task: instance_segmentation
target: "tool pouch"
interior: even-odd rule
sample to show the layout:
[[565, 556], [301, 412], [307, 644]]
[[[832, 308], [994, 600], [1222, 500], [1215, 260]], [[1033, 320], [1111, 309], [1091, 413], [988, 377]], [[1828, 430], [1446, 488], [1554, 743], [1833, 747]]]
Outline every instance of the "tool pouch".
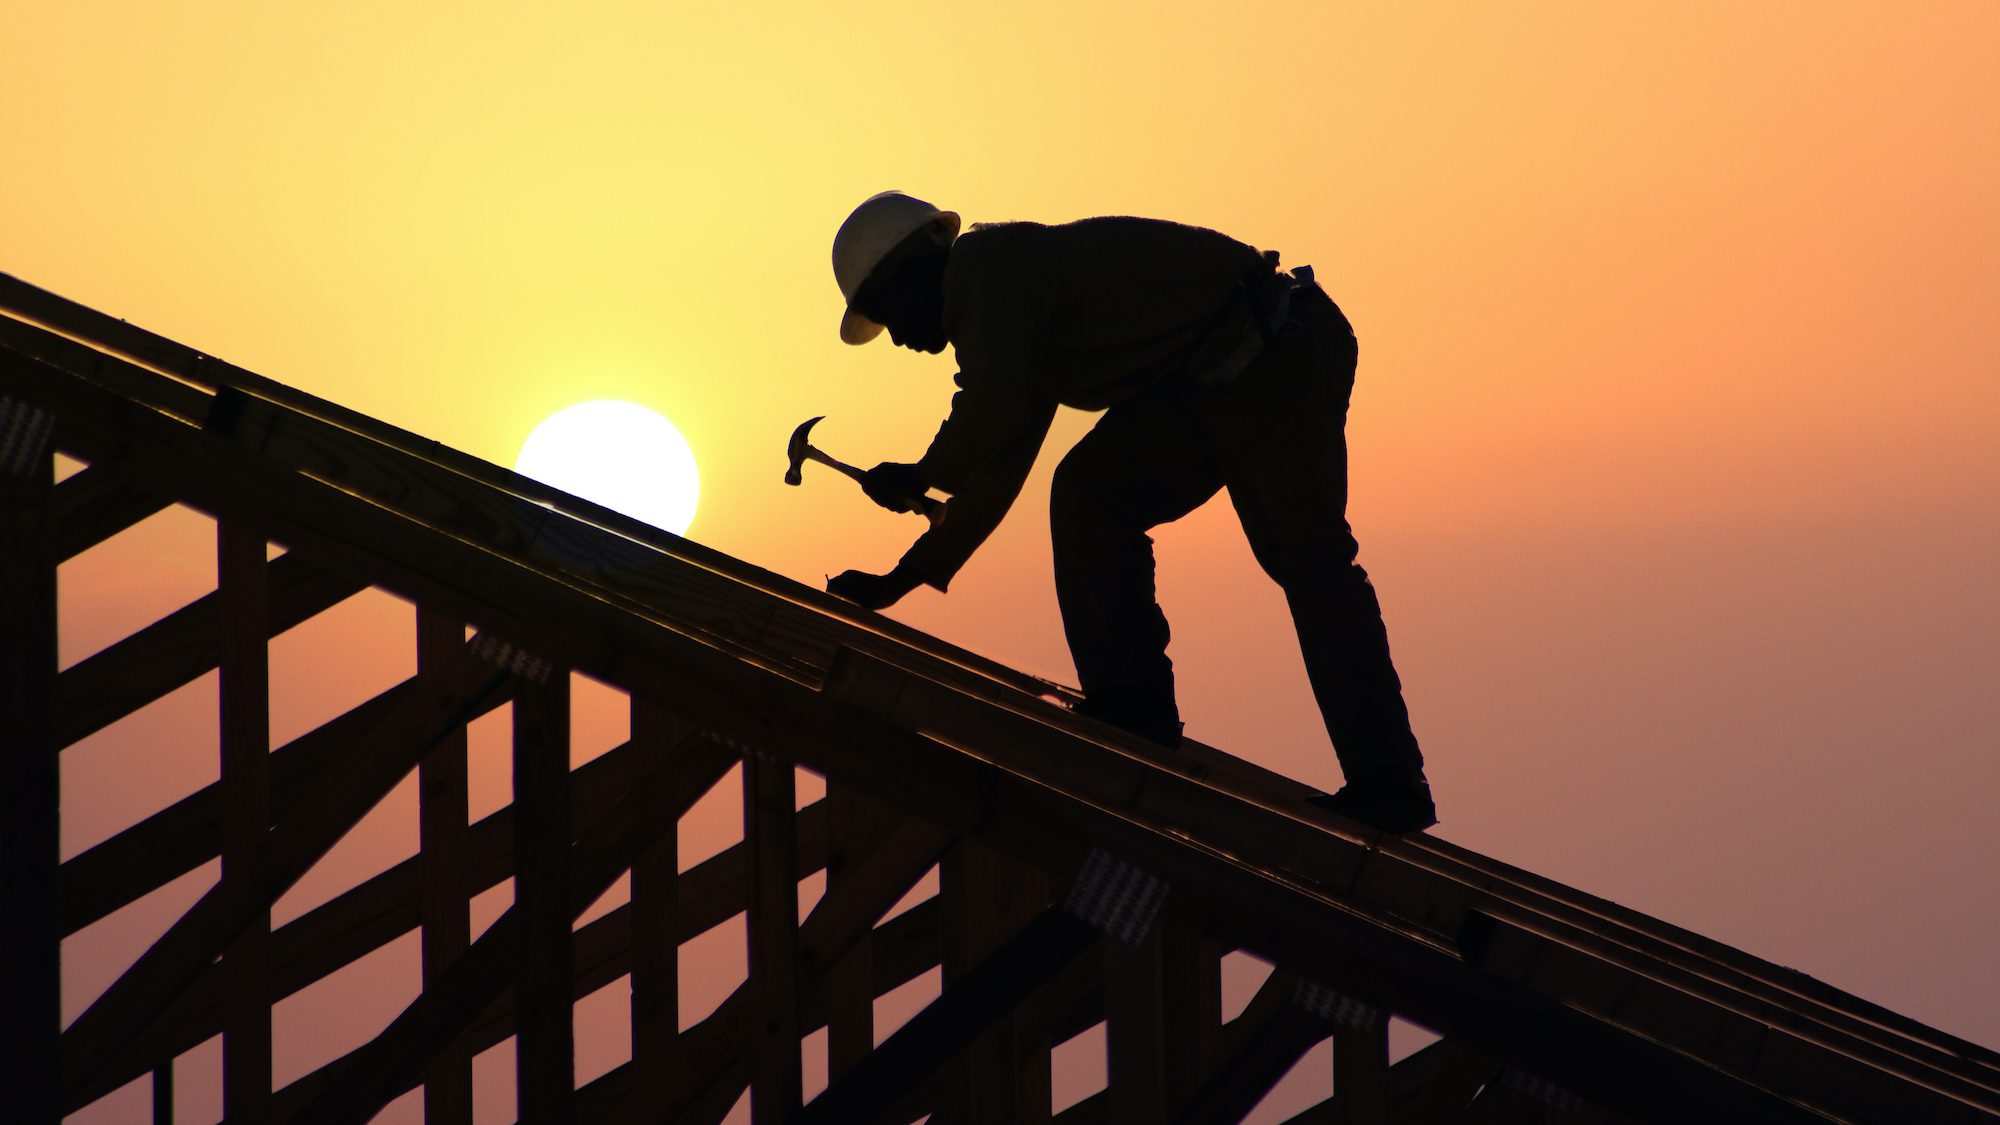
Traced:
[[1291, 303], [1297, 290], [1315, 283], [1311, 266], [1301, 266], [1287, 274], [1277, 270], [1279, 255], [1273, 251], [1264, 253], [1259, 267], [1240, 279], [1226, 304], [1189, 358], [1187, 369], [1191, 380], [1199, 386], [1218, 386], [1233, 381], [1256, 359], [1270, 339], [1299, 329], [1291, 317]]

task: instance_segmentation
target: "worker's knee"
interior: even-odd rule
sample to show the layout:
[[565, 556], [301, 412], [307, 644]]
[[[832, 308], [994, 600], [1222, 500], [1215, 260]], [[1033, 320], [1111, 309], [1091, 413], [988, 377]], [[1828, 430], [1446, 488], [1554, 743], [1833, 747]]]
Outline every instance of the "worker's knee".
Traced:
[[1358, 544], [1344, 526], [1319, 535], [1276, 541], [1253, 542], [1253, 552], [1263, 570], [1281, 587], [1289, 590], [1333, 584], [1366, 583], [1366, 574], [1357, 563]]

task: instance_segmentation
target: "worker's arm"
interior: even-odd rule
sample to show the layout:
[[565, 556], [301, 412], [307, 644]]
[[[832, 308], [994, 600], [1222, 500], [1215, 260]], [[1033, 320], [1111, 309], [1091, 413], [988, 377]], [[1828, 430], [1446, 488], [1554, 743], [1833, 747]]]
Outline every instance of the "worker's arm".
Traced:
[[1047, 346], [1046, 292], [1035, 273], [1035, 259], [1019, 241], [976, 231], [960, 239], [945, 280], [945, 324], [961, 367], [948, 415], [923, 457], [913, 466], [922, 484], [952, 494], [944, 519], [920, 538], [887, 576], [848, 571], [829, 582], [832, 592], [873, 608], [884, 608], [922, 583], [941, 590], [998, 525], [1023, 485], [1052, 421], [1057, 402], [1034, 378]]
[[917, 540], [901, 559], [897, 569], [941, 591], [983, 542], [996, 529], [1020, 491], [1038, 455], [1052, 421], [1056, 404], [1051, 398], [1035, 406], [1011, 442], [980, 471], [953, 491], [943, 519]]

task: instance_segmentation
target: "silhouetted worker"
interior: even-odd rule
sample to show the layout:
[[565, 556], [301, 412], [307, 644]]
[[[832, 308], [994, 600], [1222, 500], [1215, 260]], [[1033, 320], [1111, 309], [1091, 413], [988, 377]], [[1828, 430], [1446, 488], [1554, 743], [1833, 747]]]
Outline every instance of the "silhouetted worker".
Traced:
[[879, 505], [905, 512], [931, 487], [951, 495], [945, 519], [921, 536], [887, 575], [848, 571], [829, 581], [831, 592], [873, 609], [887, 607], [922, 583], [942, 590], [1005, 515], [1035, 460], [1058, 405], [1105, 412], [1056, 468], [1050, 497], [1057, 598], [1088, 714], [1172, 748], [1181, 741], [1166, 619], [1156, 603], [1151, 529], [1190, 513], [1226, 486], [1257, 560], [1286, 593], [1312, 686], [1347, 782], [1315, 802], [1390, 832], [1414, 832], [1436, 821], [1377, 600], [1345, 517], [1347, 481], [1344, 423], [1358, 355], [1352, 329], [1306, 267], [1280, 273], [1277, 253], [1264, 253], [1213, 231], [1156, 220], [1112, 216], [1053, 226], [1026, 222], [978, 225], [960, 236], [959, 216], [895, 191], [862, 202], [840, 228], [833, 246], [834, 271], [847, 306], [839, 334], [849, 344], [865, 343], [886, 328], [895, 344], [934, 354], [952, 344], [960, 371], [949, 415], [920, 461], [882, 463], [867, 473], [863, 488]]

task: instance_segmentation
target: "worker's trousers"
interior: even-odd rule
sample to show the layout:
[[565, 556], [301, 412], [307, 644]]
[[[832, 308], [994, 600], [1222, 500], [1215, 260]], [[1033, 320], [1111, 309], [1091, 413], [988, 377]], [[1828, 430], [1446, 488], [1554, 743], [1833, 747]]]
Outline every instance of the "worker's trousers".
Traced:
[[1156, 600], [1151, 529], [1186, 515], [1226, 487], [1256, 558], [1287, 596], [1311, 684], [1345, 775], [1391, 778], [1422, 767], [1375, 592], [1357, 559], [1358, 547], [1346, 519], [1347, 474], [1344, 426], [1358, 352], [1348, 320], [1323, 292], [1313, 285], [1298, 292], [1288, 329], [1270, 340], [1255, 362], [1232, 382], [1211, 388], [1177, 380], [1112, 406], [1063, 460], [1054, 476], [1051, 507], [1056, 586], [1066, 632], [1086, 699], [1115, 700], [1124, 713], [1104, 715], [1145, 733], [1174, 718], [1168, 623]]

